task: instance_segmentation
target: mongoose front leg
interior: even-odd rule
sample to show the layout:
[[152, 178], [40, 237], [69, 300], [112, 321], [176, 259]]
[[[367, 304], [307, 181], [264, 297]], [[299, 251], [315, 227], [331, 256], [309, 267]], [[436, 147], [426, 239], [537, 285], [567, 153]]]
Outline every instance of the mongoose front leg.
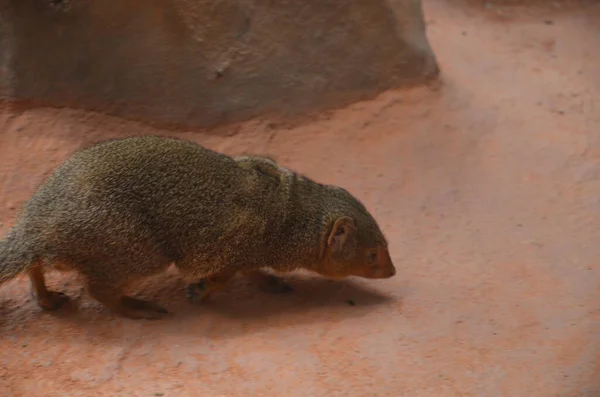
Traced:
[[88, 283], [88, 290], [90, 295], [112, 311], [120, 315], [133, 319], [145, 319], [152, 320], [161, 318], [169, 312], [166, 309], [152, 302], [147, 301], [132, 297], [123, 295], [119, 289], [112, 286], [108, 283], [99, 283], [90, 280]]
[[255, 283], [265, 292], [281, 294], [282, 293], [288, 293], [293, 291], [293, 288], [288, 284], [281, 278], [267, 273], [261, 270], [252, 270], [244, 272], [244, 276], [251, 280], [251, 281]]
[[44, 271], [41, 263], [37, 263], [28, 270], [28, 275], [30, 280], [32, 292], [40, 307], [45, 310], [55, 310], [61, 307], [69, 300], [68, 296], [61, 292], [51, 291], [47, 289], [45, 282]]
[[193, 303], [201, 303], [209, 301], [212, 295], [220, 290], [224, 289], [235, 273], [227, 272], [219, 273], [205, 279], [203, 279], [196, 283], [191, 283], [186, 286], [185, 291], [186, 297]]

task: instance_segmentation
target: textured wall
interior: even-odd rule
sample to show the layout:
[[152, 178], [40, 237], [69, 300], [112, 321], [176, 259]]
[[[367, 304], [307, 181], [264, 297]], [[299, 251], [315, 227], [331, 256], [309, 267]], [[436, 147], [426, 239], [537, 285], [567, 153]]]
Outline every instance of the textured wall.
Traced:
[[436, 62], [427, 41], [419, 0], [68, 0], [1, 0], [0, 43], [2, 54], [0, 65], [0, 94], [33, 105], [40, 104], [85, 108], [131, 118], [196, 127], [208, 126], [221, 122], [236, 121], [266, 113], [299, 113], [342, 105], [389, 88], [417, 82], [437, 72]]

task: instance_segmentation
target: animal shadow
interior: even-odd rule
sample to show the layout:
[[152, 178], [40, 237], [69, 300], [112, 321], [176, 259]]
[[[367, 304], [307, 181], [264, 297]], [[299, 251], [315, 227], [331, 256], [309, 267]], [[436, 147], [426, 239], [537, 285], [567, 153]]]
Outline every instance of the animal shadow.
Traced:
[[[89, 333], [103, 335], [108, 332], [118, 338], [118, 331], [137, 329], [146, 332], [202, 336], [221, 339], [255, 332], [274, 327], [283, 327], [320, 322], [337, 322], [348, 318], [365, 316], [383, 307], [387, 310], [397, 311], [401, 304], [401, 297], [396, 293], [390, 296], [377, 291], [377, 281], [348, 279], [336, 280], [292, 274], [285, 277], [286, 282], [294, 289], [290, 292], [277, 294], [264, 292], [256, 285], [242, 278], [235, 278], [226, 289], [213, 297], [208, 303], [192, 304], [185, 297], [184, 291], [185, 283], [176, 275], [165, 275], [140, 285], [139, 292], [132, 295], [158, 303], [168, 309], [169, 314], [159, 320], [152, 321], [127, 319], [116, 315], [89, 297], [77, 282], [69, 283], [65, 291], [72, 299], [63, 307], [53, 312], [45, 312], [38, 308], [34, 300], [27, 295], [0, 311], [7, 325], [11, 323], [24, 325], [17, 332], [31, 335], [46, 332], [51, 323], [58, 327], [76, 328]], [[97, 341], [105, 339], [101, 336]]]

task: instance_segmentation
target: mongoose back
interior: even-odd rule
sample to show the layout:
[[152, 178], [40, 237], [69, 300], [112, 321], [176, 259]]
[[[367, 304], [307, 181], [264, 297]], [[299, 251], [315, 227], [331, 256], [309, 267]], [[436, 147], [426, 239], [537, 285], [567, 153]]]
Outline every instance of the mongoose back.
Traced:
[[75, 270], [83, 276], [89, 294], [114, 312], [127, 317], [154, 319], [168, 312], [157, 304], [125, 295], [124, 290], [141, 279], [164, 271], [173, 263], [188, 283], [186, 290], [190, 298], [203, 301], [222, 288], [237, 273], [250, 277], [274, 293], [291, 290], [281, 278], [264, 272], [264, 268], [285, 272], [303, 268], [330, 277], [356, 276], [375, 279], [392, 277], [396, 271], [389, 254], [386, 239], [372, 216], [358, 200], [342, 188], [318, 183], [278, 165], [275, 161], [264, 157], [243, 156], [234, 158], [205, 148], [192, 142], [171, 138], [147, 136], [105, 141], [77, 151], [52, 173], [23, 207], [13, 227], [0, 242], [0, 284], [22, 273], [28, 274], [38, 304], [45, 310], [56, 309], [69, 299], [63, 293], [47, 290], [43, 272], [48, 269]]

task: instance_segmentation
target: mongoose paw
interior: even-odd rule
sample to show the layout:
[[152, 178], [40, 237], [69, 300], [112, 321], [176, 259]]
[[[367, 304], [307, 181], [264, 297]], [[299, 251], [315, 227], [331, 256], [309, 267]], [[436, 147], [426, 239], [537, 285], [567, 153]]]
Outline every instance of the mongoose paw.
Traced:
[[49, 311], [56, 310], [63, 306], [67, 302], [69, 301], [69, 297], [65, 294], [61, 292], [53, 291], [48, 291], [44, 297], [37, 300], [39, 306], [43, 309]]
[[201, 280], [200, 282], [188, 284], [185, 288], [185, 296], [190, 302], [195, 304], [207, 301], [209, 298], [209, 294], [207, 294], [207, 284], [206, 280]]
[[274, 292], [277, 293], [289, 293], [294, 292], [294, 288], [290, 285], [286, 283], [281, 283]]
[[274, 276], [270, 276], [263, 285], [263, 290], [266, 292], [276, 294], [283, 294], [290, 293], [294, 291], [294, 289], [282, 279], [278, 277]]
[[164, 308], [152, 302], [147, 301], [131, 297], [123, 297], [122, 302], [125, 316], [135, 319], [144, 319], [153, 320], [161, 318], [169, 312]]

